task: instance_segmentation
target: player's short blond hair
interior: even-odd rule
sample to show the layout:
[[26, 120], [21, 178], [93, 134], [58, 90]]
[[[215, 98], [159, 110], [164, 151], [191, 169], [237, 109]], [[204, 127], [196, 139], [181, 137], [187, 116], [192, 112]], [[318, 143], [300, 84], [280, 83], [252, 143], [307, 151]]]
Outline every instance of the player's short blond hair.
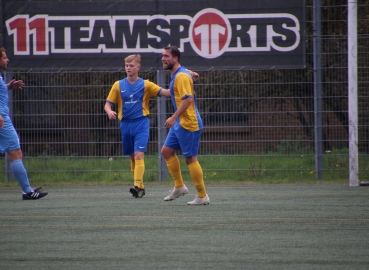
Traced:
[[141, 63], [141, 55], [139, 54], [133, 54], [128, 56], [124, 59], [126, 63], [129, 62], [135, 61], [139, 66]]

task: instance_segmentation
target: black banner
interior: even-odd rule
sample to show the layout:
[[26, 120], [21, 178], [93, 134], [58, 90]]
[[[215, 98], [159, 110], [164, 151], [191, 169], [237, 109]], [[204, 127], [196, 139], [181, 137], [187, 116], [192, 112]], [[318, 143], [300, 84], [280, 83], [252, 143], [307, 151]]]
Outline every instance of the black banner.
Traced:
[[130, 54], [142, 54], [142, 69], [161, 69], [161, 52], [166, 45], [177, 45], [181, 52], [181, 63], [190, 69], [218, 69], [251, 68], [260, 69], [305, 68], [304, 32], [305, 28], [305, 0], [261, 0], [255, 1], [237, 0], [214, 0], [210, 1], [198, 0], [183, 1], [163, 0], [124, 1], [114, 2], [102, 0], [98, 2], [28, 1], [13, 1], [2, 1], [2, 12], [3, 38], [2, 43], [10, 60], [9, 68], [76, 69], [108, 69], [124, 67], [124, 58]]

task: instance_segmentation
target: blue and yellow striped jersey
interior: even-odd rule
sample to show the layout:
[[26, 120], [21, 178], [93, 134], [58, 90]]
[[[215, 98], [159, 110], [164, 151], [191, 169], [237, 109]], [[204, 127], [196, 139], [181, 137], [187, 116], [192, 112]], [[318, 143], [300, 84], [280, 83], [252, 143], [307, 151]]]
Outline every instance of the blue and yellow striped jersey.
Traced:
[[112, 87], [106, 101], [113, 104], [117, 104], [118, 112], [118, 119], [121, 120], [128, 120], [126, 121], [137, 119], [141, 117], [146, 116], [150, 113], [149, 110], [149, 101], [152, 96], [158, 96], [162, 88], [154, 83], [148, 80], [144, 80], [140, 77], [135, 83], [131, 84], [126, 78], [115, 82]]
[[193, 97], [193, 101], [187, 110], [180, 116], [179, 123], [183, 128], [191, 132], [196, 131], [203, 129], [203, 125], [202, 120], [197, 107], [195, 90], [194, 89], [193, 80], [187, 69], [181, 66], [171, 77], [170, 88], [172, 103], [174, 107], [175, 112], [180, 105], [182, 100], [189, 97]]

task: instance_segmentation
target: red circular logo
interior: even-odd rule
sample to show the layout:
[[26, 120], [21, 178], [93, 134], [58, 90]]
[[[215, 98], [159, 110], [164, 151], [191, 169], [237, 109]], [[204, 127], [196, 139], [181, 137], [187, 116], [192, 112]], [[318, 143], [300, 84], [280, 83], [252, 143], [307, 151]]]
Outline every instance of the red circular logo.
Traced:
[[230, 41], [230, 26], [229, 22], [225, 17], [223, 13], [218, 10], [214, 9], [205, 9], [196, 14], [196, 15], [193, 19], [190, 26], [191, 44], [194, 50], [201, 56], [205, 58], [215, 58], [221, 56], [227, 48]]

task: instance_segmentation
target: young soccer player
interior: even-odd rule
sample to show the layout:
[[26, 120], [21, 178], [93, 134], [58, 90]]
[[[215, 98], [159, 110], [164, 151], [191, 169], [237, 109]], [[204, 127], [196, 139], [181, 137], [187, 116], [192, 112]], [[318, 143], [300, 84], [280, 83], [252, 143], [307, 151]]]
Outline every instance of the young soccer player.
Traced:
[[[149, 99], [153, 96], [170, 96], [168, 89], [163, 89], [159, 86], [148, 80], [144, 80], [137, 75], [141, 64], [141, 55], [131, 55], [125, 58], [125, 70], [127, 74], [126, 78], [115, 82], [110, 91], [104, 108], [110, 120], [114, 120], [117, 116], [120, 121], [120, 127], [122, 140], [123, 154], [129, 155], [134, 182], [133, 187], [129, 190], [133, 197], [140, 198], [145, 195], [145, 191], [143, 179], [145, 169], [144, 158], [144, 154], [146, 151], [149, 138], [149, 131], [150, 125], [148, 117], [149, 111]], [[118, 114], [112, 110], [112, 104], [117, 104]]]
[[[150, 97], [157, 96], [162, 96], [169, 97], [170, 93], [168, 89], [164, 89], [150, 81], [142, 79], [138, 75], [141, 65], [141, 55], [132, 54], [125, 58], [125, 69], [127, 77], [114, 83], [107, 98], [106, 103], [104, 108], [110, 120], [119, 119], [122, 139], [123, 154], [130, 157], [131, 170], [134, 178], [134, 183], [130, 191], [133, 197], [140, 198], [145, 195], [145, 190], [143, 178], [145, 169], [144, 156], [146, 151], [149, 138], [149, 131], [150, 125], [148, 117], [149, 113], [149, 103]], [[117, 104], [118, 114], [112, 110], [112, 104]], [[189, 71], [197, 77], [197, 73]]]

